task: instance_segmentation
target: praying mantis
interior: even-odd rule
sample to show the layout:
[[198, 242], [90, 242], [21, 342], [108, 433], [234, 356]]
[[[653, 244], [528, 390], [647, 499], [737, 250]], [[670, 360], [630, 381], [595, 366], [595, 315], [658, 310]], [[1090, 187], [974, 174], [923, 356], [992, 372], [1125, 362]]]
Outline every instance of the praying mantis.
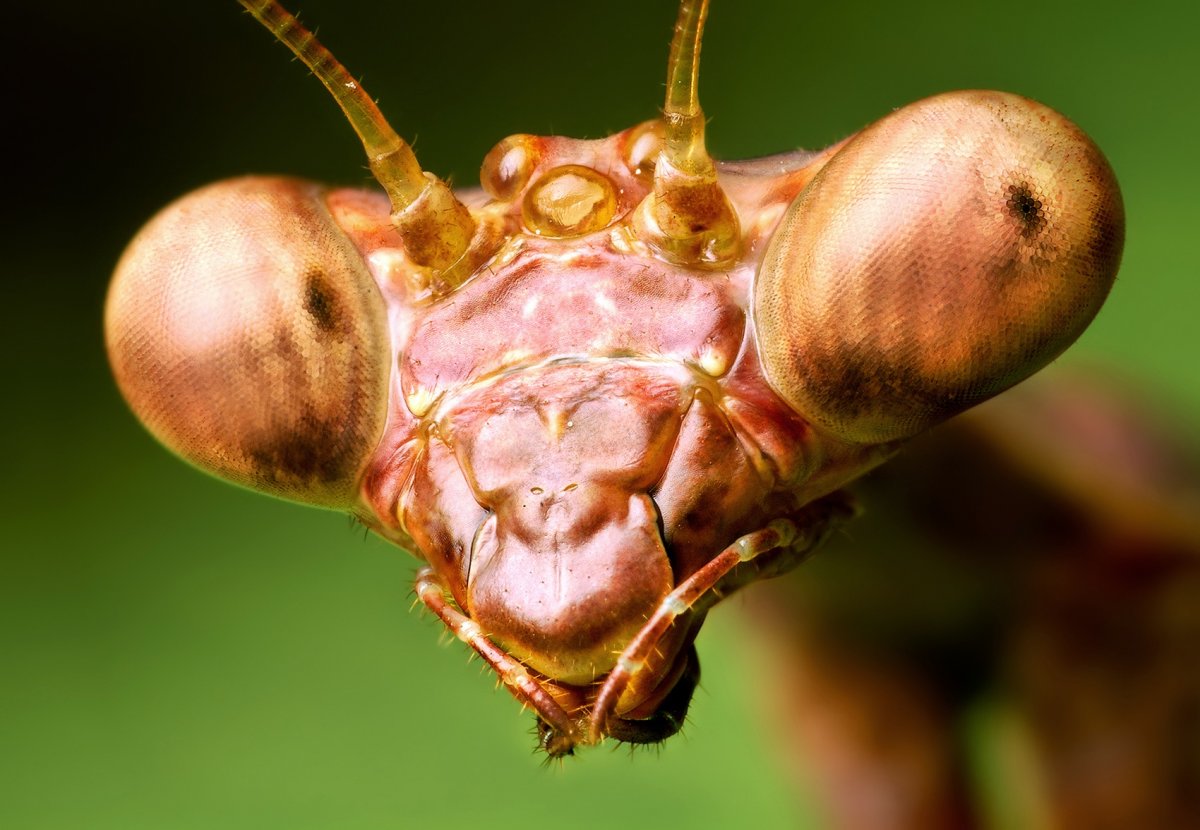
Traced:
[[187, 460], [221, 477], [270, 494], [347, 512], [427, 563], [416, 578], [417, 597], [490, 666], [515, 697], [537, 712], [541, 747], [556, 757], [610, 737], [634, 743], [660, 742], [680, 728], [700, 672], [693, 644], [710, 606], [745, 584], [793, 569], [856, 509], [842, 487], [894, 454], [907, 439], [1014, 384], [1062, 352], [1097, 313], [1119, 266], [1125, 221], [1115, 178], [1099, 150], [1075, 125], [1043, 105], [1004, 92], [952, 92], [914, 103], [828, 149], [718, 165], [707, 152], [697, 73], [707, 2], [682, 2], [671, 46], [663, 117], [594, 142], [516, 135], [500, 141], [483, 161], [480, 191], [456, 192], [422, 166], [358, 82], [295, 18], [275, 2], [244, 2], [246, 9], [303, 61], [332, 94], [358, 135], [385, 195], [331, 189], [283, 178], [242, 178], [196, 192], [164, 210], [134, 239], [117, 269], [105, 314], [109, 354], [120, 388], [149, 431]]

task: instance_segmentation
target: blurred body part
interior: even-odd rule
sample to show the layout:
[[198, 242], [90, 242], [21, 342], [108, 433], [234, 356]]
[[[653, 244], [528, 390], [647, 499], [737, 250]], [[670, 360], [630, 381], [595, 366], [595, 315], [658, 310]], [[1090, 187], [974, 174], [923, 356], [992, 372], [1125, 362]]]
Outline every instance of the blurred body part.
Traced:
[[747, 602], [765, 639], [772, 709], [802, 787], [822, 803], [829, 827], [841, 830], [954, 830], [982, 827], [1058, 830], [1200, 829], [1200, 478], [1195, 429], [1166, 426], [1134, 392], [1096, 375], [1050, 373], [927, 435], [857, 488], [866, 514], [797, 573], [752, 589]]

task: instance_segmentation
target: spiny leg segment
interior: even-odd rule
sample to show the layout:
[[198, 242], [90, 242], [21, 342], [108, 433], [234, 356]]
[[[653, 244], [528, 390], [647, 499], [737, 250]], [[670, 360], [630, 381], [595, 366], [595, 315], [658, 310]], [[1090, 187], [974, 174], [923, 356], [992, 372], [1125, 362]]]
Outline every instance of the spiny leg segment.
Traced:
[[507, 688], [521, 703], [533, 707], [548, 727], [547, 733], [558, 745], [547, 744], [546, 749], [552, 755], [564, 754], [583, 741], [583, 736], [575, 721], [518, 660], [506, 653], [485, 635], [478, 624], [460, 611], [449, 601], [445, 587], [432, 568], [422, 567], [415, 576], [415, 592], [423, 604], [437, 616], [458, 639], [473, 648], [496, 673]]
[[303, 62], [331, 93], [362, 142], [373, 174], [388, 194], [392, 207], [392, 217], [411, 259], [438, 272], [438, 276], [454, 283], [454, 277], [447, 274], [468, 250], [477, 224], [468, 209], [454, 196], [446, 183], [431, 174], [423, 172], [410, 146], [390, 126], [373, 100], [349, 72], [297, 19], [274, 0], [239, 0], [240, 4]]
[[[809, 504], [795, 520], [783, 518], [771, 521], [767, 527], [740, 537], [680, 584], [664, 598], [655, 612], [623, 652], [598, 693], [589, 722], [587, 743], [595, 743], [605, 735], [619, 699], [634, 678], [644, 667], [677, 618], [690, 611], [703, 611], [722, 598], [715, 589], [722, 586], [736, 588], [755, 579], [784, 572], [799, 561], [798, 557], [814, 551], [838, 523], [857, 512], [853, 502], [844, 492], [836, 492]], [[731, 584], [726, 580], [738, 565], [758, 560], [770, 551], [780, 551], [788, 557], [786, 566], [768, 562], [764, 569]]]
[[765, 528], [740, 537], [668, 594], [648, 621], [626, 648], [601, 688], [591, 715], [589, 730], [589, 742], [598, 742], [605, 733], [607, 724], [621, 695], [635, 675], [641, 670], [652, 653], [677, 618], [687, 612], [727, 574], [740, 563], [748, 561], [765, 552], [790, 545], [797, 535], [795, 524], [786, 518], [772, 522]]

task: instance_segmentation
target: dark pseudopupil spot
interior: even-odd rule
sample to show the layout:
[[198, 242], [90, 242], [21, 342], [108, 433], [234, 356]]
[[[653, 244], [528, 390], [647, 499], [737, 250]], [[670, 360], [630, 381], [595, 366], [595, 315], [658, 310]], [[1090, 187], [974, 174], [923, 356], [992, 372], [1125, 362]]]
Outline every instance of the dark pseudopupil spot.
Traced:
[[304, 305], [305, 311], [311, 316], [318, 327], [324, 331], [331, 331], [336, 327], [337, 321], [336, 301], [327, 283], [325, 274], [318, 269], [312, 269], [305, 276]]
[[342, 431], [337, 424], [319, 421], [307, 415], [299, 420], [290, 431], [277, 435], [265, 435], [251, 441], [244, 449], [260, 479], [276, 485], [293, 486], [314, 482], [336, 482], [346, 474], [344, 452], [331, 451], [343, 447]]
[[1019, 222], [1022, 236], [1027, 238], [1035, 236], [1045, 227], [1047, 221], [1042, 200], [1031, 189], [1027, 182], [1007, 185], [1008, 196], [1006, 200], [1006, 206], [1009, 213]]

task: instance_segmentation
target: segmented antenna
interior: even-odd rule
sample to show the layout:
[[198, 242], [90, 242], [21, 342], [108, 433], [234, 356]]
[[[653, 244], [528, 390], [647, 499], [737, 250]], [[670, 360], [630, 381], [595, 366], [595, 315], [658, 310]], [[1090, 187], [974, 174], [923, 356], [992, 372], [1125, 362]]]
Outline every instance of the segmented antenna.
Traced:
[[664, 109], [666, 152], [676, 168], [687, 173], [700, 174], [711, 172], [713, 165], [705, 149], [704, 138], [705, 123], [698, 96], [699, 59], [703, 27], [707, 17], [708, 5], [707, 0], [700, 2], [682, 2], [670, 49], [666, 97]]
[[684, 265], [717, 268], [731, 264], [740, 253], [740, 229], [736, 213], [717, 182], [715, 166], [707, 153], [704, 140], [705, 122], [698, 95], [699, 60], [703, 28], [708, 12], [708, 0], [682, 0], [671, 45], [664, 110], [665, 142], [656, 164], [653, 193], [643, 202], [634, 218], [634, 225], [637, 235], [667, 258]]
[[472, 239], [475, 223], [467, 208], [458, 201], [443, 181], [422, 170], [410, 146], [390, 126], [372, 99], [348, 71], [297, 19], [274, 0], [239, 0], [240, 4], [301, 60], [330, 92], [362, 142], [373, 174], [389, 196], [392, 207], [392, 220], [399, 230], [409, 257], [419, 264], [444, 272], [462, 258]]

